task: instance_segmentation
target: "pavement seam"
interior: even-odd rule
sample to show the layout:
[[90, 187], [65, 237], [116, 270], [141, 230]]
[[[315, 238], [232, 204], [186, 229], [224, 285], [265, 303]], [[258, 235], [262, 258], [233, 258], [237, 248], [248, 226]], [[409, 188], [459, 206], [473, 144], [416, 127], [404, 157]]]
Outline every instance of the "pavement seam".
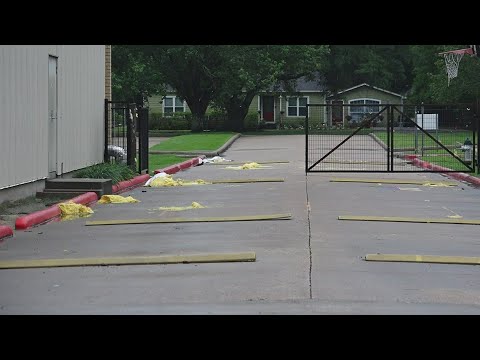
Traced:
[[309, 258], [309, 298], [313, 300], [312, 291], [312, 258], [311, 237], [311, 229], [310, 212], [311, 212], [308, 194], [308, 178], [306, 173], [305, 177], [305, 181], [306, 187], [305, 185], [306, 197], [307, 210], [308, 232], [308, 236]]

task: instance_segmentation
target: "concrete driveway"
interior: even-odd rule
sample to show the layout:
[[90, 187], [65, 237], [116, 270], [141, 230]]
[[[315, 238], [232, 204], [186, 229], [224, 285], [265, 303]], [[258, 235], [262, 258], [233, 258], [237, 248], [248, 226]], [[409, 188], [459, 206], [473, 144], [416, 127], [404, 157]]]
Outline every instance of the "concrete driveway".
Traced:
[[[269, 164], [267, 168], [252, 170], [230, 170], [220, 165], [203, 165], [175, 174], [173, 178], [196, 179], [285, 178], [284, 183], [221, 184], [163, 188], [138, 188], [126, 193], [142, 202], [134, 204], [94, 205], [95, 214], [90, 218], [47, 224], [15, 235], [0, 246], [0, 260], [50, 258], [68, 258], [144, 255], [213, 253], [255, 251], [256, 262], [51, 268], [0, 270], [0, 314], [361, 314], [480, 314], [480, 266], [368, 262], [362, 258], [368, 253], [390, 253], [434, 255], [480, 256], [478, 226], [472, 225], [383, 223], [338, 220], [339, 215], [363, 215], [433, 217], [461, 216], [466, 219], [480, 219], [480, 191], [462, 183], [455, 187], [430, 187], [415, 185], [337, 183], [328, 181], [339, 174], [323, 173], [305, 174], [304, 136], [245, 136], [237, 140], [224, 154], [226, 158], [241, 162], [282, 160], [289, 164]], [[198, 217], [273, 214], [292, 213], [292, 220], [233, 222], [85, 226], [86, 220], [174, 217]], [[363, 178], [451, 180], [437, 174], [364, 174], [342, 174], [342, 176]], [[208, 208], [173, 212], [157, 209], [161, 206], [185, 206], [195, 200]]]

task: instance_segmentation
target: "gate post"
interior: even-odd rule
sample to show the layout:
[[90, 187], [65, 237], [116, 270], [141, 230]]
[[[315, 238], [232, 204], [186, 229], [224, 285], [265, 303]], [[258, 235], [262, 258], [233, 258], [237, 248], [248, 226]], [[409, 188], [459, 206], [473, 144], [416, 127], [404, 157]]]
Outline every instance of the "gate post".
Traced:
[[392, 173], [394, 170], [394, 107], [393, 105], [389, 105], [389, 109], [390, 115], [389, 115], [391, 131], [390, 142], [389, 147], [390, 165], [390, 169], [389, 169]]
[[309, 124], [308, 120], [309, 108], [309, 104], [307, 104], [307, 113], [305, 119], [305, 134], [306, 138], [305, 145], [305, 172], [307, 175], [308, 171], [308, 132]]
[[127, 109], [126, 119], [127, 129], [127, 165], [135, 171], [136, 171], [135, 161], [136, 151], [136, 146], [135, 125], [134, 114], [135, 108], [135, 104], [128, 104]]
[[148, 108], [143, 108], [143, 107], [138, 110], [139, 112], [138, 116], [139, 116], [138, 120], [139, 132], [139, 172], [140, 174], [149, 172], [148, 153], [149, 146], [148, 121]]
[[[477, 149], [477, 162], [476, 167], [477, 165], [477, 169], [476, 173], [480, 175], [480, 147], [478, 144], [480, 141], [480, 115], [479, 117], [480, 109], [480, 98], [477, 98], [473, 108], [474, 112], [473, 117], [474, 115], [474, 123], [476, 127], [477, 134], [477, 138], [474, 141], [474, 148], [473, 150], [475, 155], [475, 145]], [[472, 165], [475, 166], [475, 163]]]
[[109, 130], [109, 125], [108, 121], [109, 117], [109, 101], [108, 99], [104, 99], [104, 132], [105, 130], [104, 139], [104, 162], [109, 162], [108, 147], [109, 138], [108, 134]]

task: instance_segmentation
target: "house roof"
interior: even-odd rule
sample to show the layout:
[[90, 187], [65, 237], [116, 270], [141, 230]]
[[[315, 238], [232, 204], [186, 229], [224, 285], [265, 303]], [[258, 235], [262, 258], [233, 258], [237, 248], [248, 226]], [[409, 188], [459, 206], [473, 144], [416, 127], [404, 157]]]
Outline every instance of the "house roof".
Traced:
[[[294, 89], [295, 92], [325, 92], [327, 89], [323, 77], [317, 74], [313, 80], [309, 80], [308, 81], [306, 77], [302, 77], [296, 80], [296, 85]], [[272, 87], [268, 90], [273, 92], [273, 90], [277, 91], [286, 92], [285, 88], [282, 83], [278, 85]]]
[[[313, 80], [307, 80], [306, 77], [302, 77], [296, 80], [296, 85], [294, 89], [295, 92], [325, 92], [327, 89], [323, 77], [317, 74]], [[267, 90], [269, 93], [274, 91], [279, 92], [284, 92], [286, 91], [282, 83], [274, 86]], [[165, 84], [167, 92], [175, 92], [175, 90], [170, 84]]]
[[[363, 83], [352, 87], [338, 92], [337, 94], [341, 94], [361, 87], [366, 86], [376, 90], [391, 94], [392, 95], [397, 96], [401, 98], [405, 98], [403, 95], [390, 91], [371, 85], [370, 85], [366, 83]], [[333, 97], [333, 95], [328, 96], [331, 97]]]

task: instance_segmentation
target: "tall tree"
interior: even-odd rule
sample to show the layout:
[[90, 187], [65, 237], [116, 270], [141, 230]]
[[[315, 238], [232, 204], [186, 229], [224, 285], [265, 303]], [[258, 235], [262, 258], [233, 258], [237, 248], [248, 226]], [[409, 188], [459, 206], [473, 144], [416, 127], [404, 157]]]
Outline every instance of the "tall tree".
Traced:
[[393, 91], [403, 93], [408, 89], [411, 78], [411, 62], [409, 49], [407, 45], [332, 45], [329, 60], [329, 68], [326, 74], [327, 83], [330, 90], [334, 94], [343, 89], [363, 83], [366, 83]]
[[255, 95], [261, 91], [272, 90], [281, 83], [291, 88], [295, 80], [303, 76], [312, 77], [314, 73], [325, 68], [328, 46], [296, 45], [225, 45], [220, 48], [222, 60], [222, 65], [217, 70], [218, 87], [215, 96], [215, 104], [225, 109], [227, 113], [229, 128], [234, 131], [242, 131], [245, 118], [249, 107]]
[[320, 70], [325, 63], [325, 57], [328, 52], [328, 46], [280, 45], [173, 45], [167, 46], [159, 45], [141, 46], [144, 55], [151, 59], [156, 69], [162, 74], [163, 80], [175, 90], [177, 94], [186, 101], [192, 113], [194, 120], [191, 125], [196, 124], [204, 118], [207, 107], [214, 101], [217, 107], [221, 107], [228, 113], [228, 127], [233, 130], [239, 131], [243, 130], [243, 121], [253, 98], [260, 90], [266, 90], [281, 81], [287, 82]]
[[143, 53], [137, 46], [129, 45], [112, 45], [112, 82], [113, 100], [118, 101], [122, 101], [135, 102], [138, 97], [147, 97], [153, 94], [158, 94], [165, 91], [161, 74], [153, 64], [150, 58]]
[[148, 46], [142, 46], [142, 52], [152, 60], [155, 67], [162, 75], [164, 82], [172, 87], [180, 97], [186, 101], [193, 116], [192, 126], [192, 130], [198, 129], [208, 107], [214, 97], [219, 85], [219, 80], [217, 74], [218, 68], [222, 66], [222, 60], [219, 46], [211, 45], [152, 45]]
[[411, 47], [412, 60], [414, 65], [413, 70], [414, 77], [411, 91], [408, 97], [408, 102], [441, 103], [467, 103], [476, 101], [480, 96], [480, 59], [477, 57], [464, 56], [460, 63], [457, 77], [453, 79], [448, 83], [445, 60], [439, 53], [449, 50], [465, 48], [467, 45], [416, 45]]

